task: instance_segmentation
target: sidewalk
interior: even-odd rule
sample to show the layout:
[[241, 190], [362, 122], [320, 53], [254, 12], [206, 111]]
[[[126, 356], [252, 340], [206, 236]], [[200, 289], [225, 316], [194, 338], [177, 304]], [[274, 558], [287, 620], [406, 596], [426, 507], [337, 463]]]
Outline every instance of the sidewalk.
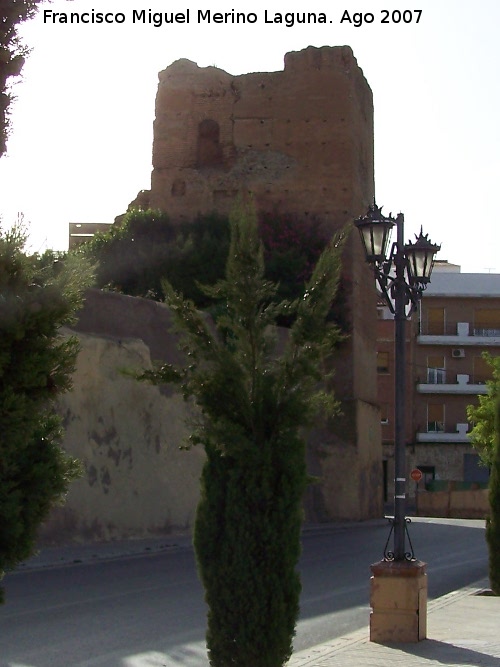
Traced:
[[293, 655], [289, 665], [293, 667], [427, 667], [441, 665], [457, 667], [500, 667], [500, 597], [478, 594], [488, 588], [488, 580], [482, 580], [474, 586], [456, 591], [428, 603], [428, 639], [414, 644], [394, 644], [388, 645], [376, 644], [369, 641], [369, 628], [360, 630], [333, 641]]
[[123, 540], [105, 542], [52, 547], [42, 547], [37, 555], [22, 563], [15, 569], [19, 571], [66, 565], [94, 562], [131, 556], [143, 555], [176, 549], [192, 547], [192, 539], [190, 534], [154, 538]]

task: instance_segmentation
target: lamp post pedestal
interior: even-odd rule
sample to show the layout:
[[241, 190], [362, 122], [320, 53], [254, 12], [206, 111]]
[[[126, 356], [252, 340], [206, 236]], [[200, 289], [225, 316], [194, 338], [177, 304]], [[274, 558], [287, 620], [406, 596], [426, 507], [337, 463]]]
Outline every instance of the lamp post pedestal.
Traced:
[[371, 566], [370, 604], [372, 609], [370, 617], [370, 641], [380, 643], [401, 642], [408, 643], [417, 642], [427, 638], [427, 584], [426, 563], [416, 560], [404, 561], [381, 561]]

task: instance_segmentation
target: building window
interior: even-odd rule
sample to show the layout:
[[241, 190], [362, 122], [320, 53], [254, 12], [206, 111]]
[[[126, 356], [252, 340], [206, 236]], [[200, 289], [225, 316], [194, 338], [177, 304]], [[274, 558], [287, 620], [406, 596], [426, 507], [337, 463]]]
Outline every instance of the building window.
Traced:
[[427, 331], [423, 333], [430, 335], [445, 335], [445, 309], [442, 307], [431, 307], [427, 309]]
[[427, 432], [439, 433], [444, 432], [445, 428], [445, 407], [443, 403], [437, 404], [428, 404], [427, 409], [428, 414], [427, 425]]
[[381, 374], [385, 374], [389, 373], [389, 352], [382, 352], [378, 351], [377, 354], [377, 373]]
[[487, 337], [500, 336], [500, 309], [475, 309], [474, 314], [474, 336], [483, 336]]
[[389, 406], [387, 403], [383, 403], [380, 405], [381, 419], [381, 424], [388, 424], [389, 422]]
[[443, 384], [446, 382], [446, 378], [445, 363], [444, 356], [438, 355], [429, 355], [427, 358], [427, 384]]

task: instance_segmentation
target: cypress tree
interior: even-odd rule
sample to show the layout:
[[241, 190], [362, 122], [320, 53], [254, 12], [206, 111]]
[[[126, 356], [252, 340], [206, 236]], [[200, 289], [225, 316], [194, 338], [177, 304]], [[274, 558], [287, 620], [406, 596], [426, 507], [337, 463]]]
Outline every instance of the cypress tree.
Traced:
[[42, 0], [3, 0], [0, 4], [0, 158], [6, 150], [6, 143], [9, 126], [9, 110], [13, 97], [9, 90], [9, 81], [11, 77], [19, 77], [30, 49], [23, 45], [18, 32], [18, 25], [34, 17]]
[[54, 411], [54, 401], [60, 393], [68, 389], [78, 349], [77, 339], [60, 335], [60, 326], [70, 323], [75, 310], [81, 305], [82, 291], [90, 280], [90, 272], [77, 258], [68, 258], [63, 266], [53, 261], [51, 257], [28, 256], [23, 251], [26, 235], [18, 227], [5, 233], [0, 227], [0, 579], [9, 570], [33, 554], [35, 548], [37, 528], [46, 517], [53, 504], [62, 499], [70, 482], [79, 472], [78, 462], [65, 455], [60, 446], [61, 424]]
[[[280, 667], [289, 659], [299, 611], [300, 581], [297, 565], [300, 552], [302, 497], [307, 484], [303, 431], [322, 408], [329, 417], [339, 409], [334, 396], [322, 387], [328, 375], [324, 364], [340, 339], [339, 329], [326, 319], [338, 285], [344, 232], [335, 236], [322, 254], [302, 297], [293, 302], [274, 302], [277, 286], [264, 278], [264, 262], [254, 206], [242, 202], [230, 218], [231, 238], [225, 278], [205, 291], [219, 303], [215, 330], [203, 315], [166, 283], [165, 289], [189, 364], [181, 369], [166, 365], [157, 372], [146, 372], [140, 377], [157, 382], [179, 382], [186, 399], [194, 398], [201, 414], [190, 438], [192, 444], [202, 444], [207, 456], [201, 480], [201, 494], [195, 523], [194, 544], [198, 567], [208, 606], [207, 645], [210, 663], [215, 667]], [[278, 317], [288, 317], [294, 323], [281, 343], [277, 340], [275, 323]]]
[[489, 571], [490, 585], [492, 590], [495, 595], [500, 595], [500, 401], [498, 398], [495, 404], [495, 421], [494, 438], [492, 452], [491, 471], [489, 483], [489, 493], [490, 515], [487, 519], [486, 526], [486, 535], [489, 551]]

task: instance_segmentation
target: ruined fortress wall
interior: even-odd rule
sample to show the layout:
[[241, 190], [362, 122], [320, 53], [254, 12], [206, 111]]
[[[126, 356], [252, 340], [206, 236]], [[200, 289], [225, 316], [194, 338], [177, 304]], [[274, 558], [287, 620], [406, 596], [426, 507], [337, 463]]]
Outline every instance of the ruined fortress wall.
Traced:
[[[349, 46], [314, 48], [286, 54], [284, 71], [233, 75], [214, 67], [201, 68], [187, 60], [178, 60], [159, 74], [153, 149], [153, 168], [150, 191], [142, 193], [136, 204], [166, 210], [173, 220], [194, 219], [197, 214], [215, 211], [229, 213], [239, 193], [252, 193], [260, 210], [320, 219], [333, 232], [365, 213], [374, 196], [373, 135], [373, 95]], [[344, 417], [332, 421], [328, 430], [312, 438], [308, 456], [310, 465], [322, 479], [322, 486], [312, 491], [312, 505], [325, 508], [317, 513], [318, 519], [346, 518], [357, 519], [380, 515], [382, 502], [382, 458], [376, 377], [376, 294], [372, 275], [366, 261], [356, 232], [349, 236], [343, 258], [343, 288], [350, 334], [335, 360], [337, 394], [341, 400]]]
[[[151, 190], [146, 195], [147, 205], [167, 212], [175, 220], [195, 218], [198, 213], [229, 212], [239, 192], [251, 191], [259, 209], [321, 219], [330, 230], [338, 229], [365, 212], [374, 195], [373, 138], [373, 108], [372, 93], [349, 47], [315, 47], [286, 54], [284, 71], [233, 76], [215, 67], [201, 68], [191, 61], [179, 60], [160, 73], [156, 103]], [[374, 349], [375, 291], [369, 270], [364, 264], [361, 244], [353, 234], [344, 255], [344, 274], [352, 328], [363, 344]], [[354, 394], [372, 401], [375, 389], [375, 376], [368, 372], [371, 362], [364, 357], [346, 377], [355, 385]]]
[[215, 210], [227, 213], [239, 191], [248, 190], [254, 194], [259, 209], [298, 214], [302, 217], [314, 215], [337, 227], [363, 212], [373, 196], [373, 107], [371, 91], [349, 47], [310, 47], [302, 51], [286, 54], [284, 71], [233, 76], [215, 67], [201, 68], [187, 60], [179, 60], [160, 73], [154, 128], [153, 161], [150, 206], [168, 211], [174, 219], [193, 218], [197, 213]]
[[[186, 440], [190, 430], [186, 422], [196, 414], [195, 408], [171, 387], [160, 387], [138, 382], [123, 374], [121, 370], [150, 368], [152, 360], [177, 364], [182, 363], [176, 335], [171, 330], [171, 314], [166, 306], [153, 301], [89, 289], [84, 307], [72, 333], [78, 336], [81, 348], [73, 381], [73, 389], [59, 398], [58, 410], [63, 419], [65, 430], [63, 445], [67, 452], [82, 462], [84, 475], [71, 484], [66, 504], [54, 508], [39, 533], [40, 542], [47, 545], [153, 536], [192, 530], [199, 494], [199, 479], [205, 458], [202, 447], [180, 452], [179, 448]], [[310, 434], [307, 450], [309, 472], [318, 476], [318, 483], [309, 486], [304, 505], [305, 520], [309, 522], [328, 521], [336, 518], [357, 519], [372, 516], [376, 507], [372, 496], [369, 508], [363, 501], [378, 483], [370, 477], [370, 466], [360, 461], [375, 459], [376, 449], [365, 431], [370, 425], [361, 408], [354, 410], [361, 417], [360, 440], [372, 453], [357, 455], [352, 411], [348, 408], [339, 422], [340, 436], [327, 429]]]
[[81, 349], [73, 379], [73, 389], [59, 399], [58, 406], [65, 428], [63, 446], [70, 455], [79, 459], [83, 467], [83, 476], [71, 483], [65, 504], [54, 508], [39, 531], [39, 541], [43, 544], [62, 544], [156, 536], [189, 531], [193, 525], [199, 493], [199, 479], [204, 459], [204, 452], [198, 447], [186, 452], [179, 449], [189, 434], [186, 420], [190, 414], [190, 408], [178, 393], [139, 382], [122, 374], [120, 369], [127, 368], [139, 371], [151, 367], [150, 349], [143, 341], [135, 339], [117, 339], [107, 336], [78, 332]]

